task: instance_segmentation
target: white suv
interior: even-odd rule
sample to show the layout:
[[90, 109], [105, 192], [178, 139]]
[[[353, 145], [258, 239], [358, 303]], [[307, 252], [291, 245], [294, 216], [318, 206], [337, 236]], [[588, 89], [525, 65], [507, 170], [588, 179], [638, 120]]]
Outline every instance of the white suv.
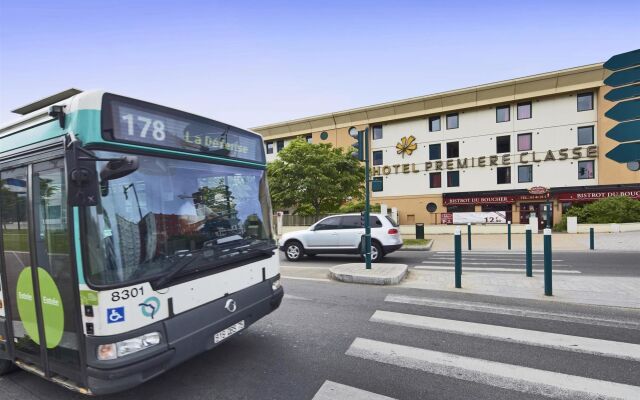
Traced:
[[[287, 233], [280, 238], [280, 250], [284, 252], [288, 261], [299, 261], [304, 255], [313, 256], [319, 254], [361, 254], [360, 248], [364, 230], [361, 214], [343, 214], [324, 218], [305, 230]], [[374, 262], [379, 261], [383, 256], [401, 248], [403, 244], [397, 224], [390, 217], [380, 214], [370, 214], [370, 219], [372, 243], [371, 255]]]

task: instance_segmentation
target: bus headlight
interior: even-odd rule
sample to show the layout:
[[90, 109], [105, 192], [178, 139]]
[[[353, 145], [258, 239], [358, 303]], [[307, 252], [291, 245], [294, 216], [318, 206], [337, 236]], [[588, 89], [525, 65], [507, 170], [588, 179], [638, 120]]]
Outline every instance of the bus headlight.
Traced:
[[281, 284], [280, 279], [275, 279], [277, 280], [272, 281], [272, 291], [274, 291], [274, 292], [281, 287]]
[[134, 338], [125, 340], [112, 344], [107, 344], [99, 345], [97, 349], [97, 359], [103, 361], [108, 360], [112, 360], [117, 358], [126, 356], [151, 347], [157, 345], [161, 342], [161, 336], [159, 332], [153, 332]]

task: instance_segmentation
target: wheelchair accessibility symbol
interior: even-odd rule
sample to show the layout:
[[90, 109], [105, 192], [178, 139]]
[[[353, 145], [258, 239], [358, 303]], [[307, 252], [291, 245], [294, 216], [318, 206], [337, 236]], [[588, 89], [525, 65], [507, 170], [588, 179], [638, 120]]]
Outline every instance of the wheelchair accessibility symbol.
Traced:
[[118, 307], [114, 308], [108, 308], [107, 311], [107, 323], [110, 324], [114, 323], [123, 322], [125, 321], [125, 311], [124, 307]]

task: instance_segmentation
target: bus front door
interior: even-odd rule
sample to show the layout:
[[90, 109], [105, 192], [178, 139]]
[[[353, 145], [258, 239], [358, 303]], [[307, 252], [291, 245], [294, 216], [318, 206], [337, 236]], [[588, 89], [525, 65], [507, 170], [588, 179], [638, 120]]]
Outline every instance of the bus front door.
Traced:
[[81, 370], [79, 316], [77, 308], [77, 285], [75, 272], [72, 268], [70, 234], [63, 158], [0, 172], [3, 190], [1, 202], [3, 238], [3, 277], [6, 281], [3, 289], [7, 291], [8, 309], [8, 347], [12, 349], [15, 360], [52, 379], [68, 381], [70, 385], [83, 383]]

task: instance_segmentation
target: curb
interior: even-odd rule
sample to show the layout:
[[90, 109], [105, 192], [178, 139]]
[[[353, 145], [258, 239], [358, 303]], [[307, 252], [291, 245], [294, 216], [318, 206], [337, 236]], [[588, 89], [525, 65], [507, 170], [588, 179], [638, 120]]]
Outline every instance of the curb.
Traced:
[[408, 265], [404, 264], [385, 264], [381, 263], [373, 264], [372, 269], [368, 270], [364, 269], [364, 263], [351, 263], [349, 264], [343, 264], [332, 267], [329, 271], [329, 276], [335, 280], [347, 283], [354, 283], [378, 285], [395, 285], [400, 283], [408, 273]]
[[408, 245], [410, 246], [404, 246], [398, 250], [396, 251], [430, 251], [435, 241], [434, 239], [430, 239], [430, 242], [425, 246], [414, 246]]

